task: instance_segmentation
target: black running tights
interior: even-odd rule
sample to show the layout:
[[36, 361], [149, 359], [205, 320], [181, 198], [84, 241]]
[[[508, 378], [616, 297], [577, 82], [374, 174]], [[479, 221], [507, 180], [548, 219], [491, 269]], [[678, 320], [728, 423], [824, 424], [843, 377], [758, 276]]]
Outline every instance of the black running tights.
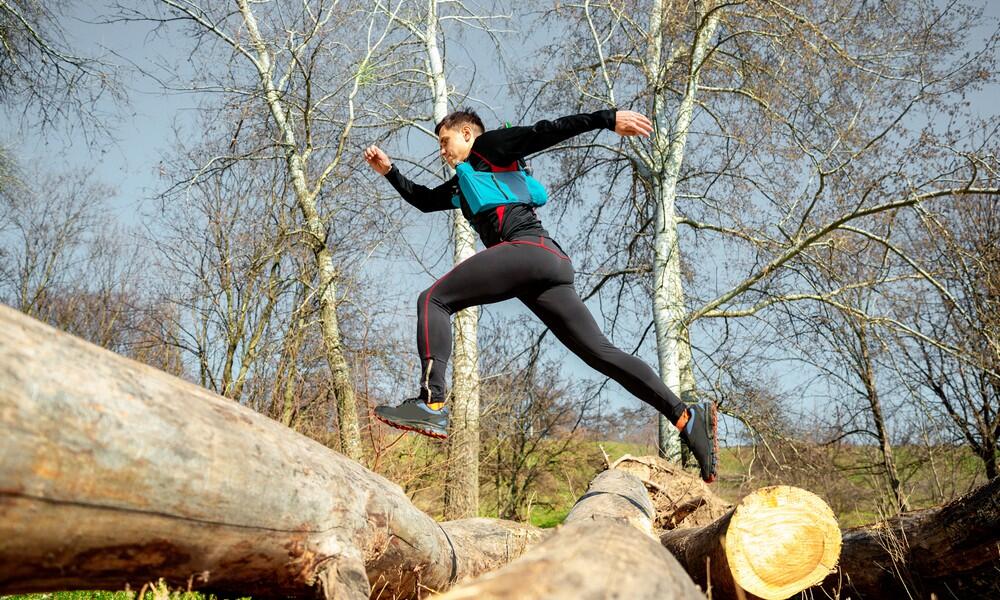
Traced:
[[616, 381], [632, 394], [655, 408], [674, 422], [683, 414], [684, 406], [644, 361], [617, 348], [608, 341], [573, 286], [574, 273], [571, 261], [554, 241], [547, 237], [531, 236], [504, 242], [481, 251], [457, 265], [419, 295], [417, 341], [421, 363], [421, 397], [436, 402], [445, 400], [445, 375], [452, 348], [450, 315], [467, 307], [488, 304], [517, 297], [549, 328], [564, 345], [591, 367]]

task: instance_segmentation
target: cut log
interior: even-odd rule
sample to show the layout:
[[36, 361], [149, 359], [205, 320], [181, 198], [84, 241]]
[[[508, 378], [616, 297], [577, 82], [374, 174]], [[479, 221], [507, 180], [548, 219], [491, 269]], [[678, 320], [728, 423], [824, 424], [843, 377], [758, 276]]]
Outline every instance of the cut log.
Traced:
[[659, 540], [680, 562], [695, 581], [709, 591], [714, 600], [725, 600], [752, 597], [774, 600], [787, 598], [822, 581], [835, 567], [840, 551], [840, 532], [833, 514], [828, 505], [812, 493], [788, 486], [773, 486], [759, 489], [747, 496], [734, 508], [713, 523], [703, 527], [676, 529], [662, 533]]
[[660, 531], [678, 528], [703, 526], [712, 523], [730, 510], [731, 504], [715, 495], [708, 484], [681, 467], [657, 456], [647, 456], [637, 457], [626, 454], [611, 464], [610, 468], [626, 471], [638, 477], [646, 486], [656, 510], [656, 520], [653, 528]]
[[185, 381], [104, 350], [0, 305], [0, 594], [80, 589], [122, 589], [162, 577], [169, 583], [230, 596], [367, 598], [371, 592], [384, 598], [416, 596], [491, 569], [518, 555], [540, 532], [527, 525], [474, 519], [441, 525], [414, 507], [398, 486], [362, 466], [256, 412]]
[[618, 470], [609, 470], [598, 475], [568, 515], [563, 526], [550, 537], [504, 568], [454, 589], [438, 598], [442, 600], [489, 599], [573, 599], [598, 597], [661, 600], [701, 600], [705, 598], [672, 556], [650, 536], [654, 516], [650, 500], [642, 483], [635, 477]]
[[939, 598], [1000, 598], [1000, 476], [966, 495], [942, 507], [909, 512], [878, 523], [849, 529], [843, 532], [843, 549], [838, 572], [830, 575], [823, 583], [823, 588], [831, 594], [838, 593], [841, 598], [863, 599], [886, 598], [929, 598], [935, 595]]

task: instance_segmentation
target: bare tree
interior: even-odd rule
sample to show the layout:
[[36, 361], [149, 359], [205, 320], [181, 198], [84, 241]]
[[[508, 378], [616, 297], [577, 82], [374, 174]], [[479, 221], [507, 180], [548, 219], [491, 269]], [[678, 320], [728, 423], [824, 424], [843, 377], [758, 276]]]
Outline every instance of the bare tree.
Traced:
[[939, 211], [920, 211], [920, 228], [913, 230], [913, 253], [936, 265], [934, 286], [926, 286], [918, 300], [899, 305], [906, 314], [899, 317], [911, 319], [918, 335], [902, 335], [898, 347], [903, 374], [944, 419], [938, 436], [947, 443], [966, 443], [983, 463], [987, 480], [997, 476], [1000, 438], [1000, 205], [991, 197], [971, 197]]
[[107, 124], [97, 112], [96, 103], [107, 95], [118, 103], [124, 98], [112, 66], [97, 57], [81, 56], [70, 47], [62, 22], [65, 11], [73, 4], [66, 0], [0, 0], [0, 107], [19, 115], [27, 121], [34, 120], [44, 128], [69, 119], [83, 119], [89, 126], [84, 131], [107, 129]]
[[[77, 172], [63, 175], [34, 173], [27, 177], [36, 184], [31, 186], [23, 184], [6, 188], [3, 193], [4, 212], [0, 230], [4, 237], [4, 259], [0, 265], [0, 289], [5, 302], [29, 315], [38, 316], [48, 304], [47, 298], [65, 291], [79, 274], [78, 268], [86, 258], [87, 248], [108, 214], [104, 200], [110, 193], [107, 187], [95, 182], [89, 172]], [[35, 190], [45, 190], [45, 195], [36, 195]]]
[[595, 458], [596, 450], [584, 440], [580, 430], [592, 415], [597, 396], [581, 382], [567, 380], [556, 362], [543, 359], [540, 344], [526, 344], [526, 331], [522, 326], [508, 324], [490, 333], [488, 340], [498, 375], [485, 378], [483, 388], [483, 431], [482, 448], [485, 492], [484, 501], [500, 518], [527, 519], [532, 506], [545, 506], [551, 499], [539, 497], [545, 488], [564, 487], [562, 481], [583, 465], [587, 473], [586, 465]]
[[[290, 234], [295, 216], [283, 183], [281, 164], [265, 161], [238, 161], [225, 169], [213, 170], [183, 186], [173, 186], [162, 196], [156, 216], [157, 230], [150, 235], [150, 245], [158, 249], [160, 270], [165, 276], [161, 296], [181, 309], [172, 329], [177, 335], [170, 341], [196, 360], [199, 383], [228, 398], [255, 405], [263, 403], [261, 398], [244, 398], [243, 391], [249, 379], [265, 365], [258, 365], [258, 358], [276, 353], [283, 328], [280, 315], [296, 312], [290, 297], [298, 266], [287, 256], [294, 241]], [[163, 162], [163, 175], [170, 180], [185, 179], [192, 163], [203, 164], [216, 155], [215, 140], [208, 138], [200, 148], [178, 147], [179, 158]], [[232, 148], [243, 144], [227, 143]]]
[[[18, 169], [12, 183], [0, 190], [0, 301], [63, 330], [118, 353], [145, 361], [179, 375], [182, 370], [170, 354], [168, 348], [146, 336], [149, 315], [157, 312], [164, 305], [146, 290], [146, 257], [132, 230], [115, 222], [107, 201], [113, 194], [109, 187], [96, 181], [91, 172], [79, 171], [62, 174], [41, 174]], [[25, 179], [33, 181], [30, 187], [21, 183]]]
[[236, 2], [235, 10], [215, 4], [175, 0], [164, 0], [157, 5], [163, 12], [147, 14], [120, 6], [120, 19], [187, 25], [204, 68], [197, 74], [194, 89], [220, 93], [245, 111], [233, 125], [231, 139], [238, 139], [245, 123], [257, 134], [251, 153], [223, 153], [202, 164], [191, 179], [239, 160], [274, 160], [283, 162], [286, 181], [302, 219], [294, 235], [314, 256], [321, 331], [337, 409], [340, 448], [348, 457], [363, 458], [355, 395], [337, 311], [343, 269], [334, 258], [336, 249], [330, 236], [343, 197], [351, 192], [347, 184], [354, 129], [359, 123], [359, 105], [367, 88], [378, 84], [377, 72], [392, 58], [379, 52], [389, 30], [388, 21], [379, 18], [380, 13], [361, 3], [345, 4], [320, 0], [293, 4]]
[[[841, 247], [836, 251], [826, 248], [804, 252], [800, 258], [809, 265], [798, 270], [803, 277], [814, 279], [813, 286], [818, 296], [831, 287], [847, 286], [836, 300], [839, 307], [824, 303], [809, 307], [801, 317], [802, 325], [794, 327], [802, 332], [797, 348], [834, 387], [835, 414], [846, 412], [849, 416], [834, 431], [835, 439], [862, 436], [874, 438], [881, 456], [880, 472], [887, 483], [896, 511], [908, 511], [910, 507], [898, 473], [889, 430], [883, 380], [894, 377], [892, 371], [883, 367], [887, 361], [885, 353], [891, 351], [891, 333], [867, 315], [877, 314], [881, 296], [877, 287], [888, 287], [902, 279], [916, 280], [921, 276], [915, 273], [894, 275], [901, 270], [886, 245], [841, 234], [831, 236], [831, 243]], [[860, 399], [862, 407], [856, 410], [851, 402], [852, 397]], [[892, 232], [891, 221], [882, 225], [881, 229]]]
[[[816, 293], [788, 267], [801, 252], [828, 244], [832, 233], [852, 232], [869, 217], [927, 203], [944, 202], [970, 192], [995, 195], [999, 192], [967, 156], [983, 157], [968, 135], [955, 145], [924, 119], [989, 79], [995, 71], [997, 32], [967, 55], [958, 51], [982, 11], [955, 3], [942, 7], [896, 2], [860, 6], [846, 2], [816, 6], [762, 1], [733, 3], [585, 2], [559, 5], [548, 14], [561, 31], [538, 106], [545, 109], [574, 97], [578, 106], [628, 106], [648, 112], [656, 130], [647, 144], [630, 138], [617, 147], [590, 140], [573, 145], [578, 150], [562, 170], [575, 176], [560, 189], [577, 192], [597, 169], [602, 177], [601, 196], [625, 198], [624, 202], [600, 203], [591, 211], [582, 237], [592, 243], [602, 231], [611, 251], [597, 259], [595, 290], [622, 278], [631, 278], [652, 297], [660, 372], [668, 386], [688, 396], [694, 377], [683, 375], [689, 330], [697, 321], [718, 320], [717, 339], [730, 339], [730, 319], [765, 315], [769, 308], [796, 301], [825, 302], [843, 292], [843, 286]], [[664, 453], [676, 456], [673, 442], [660, 444]], [[652, 276], [636, 282], [635, 274]]]

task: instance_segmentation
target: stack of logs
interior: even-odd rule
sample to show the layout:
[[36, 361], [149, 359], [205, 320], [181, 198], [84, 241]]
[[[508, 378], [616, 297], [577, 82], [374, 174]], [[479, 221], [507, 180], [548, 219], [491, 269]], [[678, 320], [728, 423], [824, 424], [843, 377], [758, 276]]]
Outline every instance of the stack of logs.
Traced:
[[806, 490], [781, 486], [758, 489], [731, 508], [698, 480], [658, 459], [623, 457], [598, 476], [558, 529], [550, 531], [492, 518], [438, 523], [414, 507], [396, 484], [255, 412], [197, 386], [109, 352], [0, 306], [0, 594], [82, 589], [119, 589], [162, 578], [169, 584], [228, 596], [358, 598], [421, 598], [444, 592], [439, 598], [705, 598], [786, 598], [817, 584], [844, 598], [919, 597], [960, 589], [959, 597], [1000, 596], [997, 573], [1000, 523], [1000, 479], [945, 507], [911, 513], [868, 527], [841, 532], [827, 504]]

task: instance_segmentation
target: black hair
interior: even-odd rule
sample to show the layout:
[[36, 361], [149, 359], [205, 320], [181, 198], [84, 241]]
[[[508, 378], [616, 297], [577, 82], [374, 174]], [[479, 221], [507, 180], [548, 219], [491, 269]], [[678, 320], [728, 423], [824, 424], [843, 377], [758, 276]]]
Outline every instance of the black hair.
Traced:
[[435, 133], [437, 136], [442, 128], [456, 128], [461, 125], [467, 123], [479, 128], [480, 133], [485, 133], [485, 128], [481, 119], [470, 107], [450, 113], [435, 126]]

